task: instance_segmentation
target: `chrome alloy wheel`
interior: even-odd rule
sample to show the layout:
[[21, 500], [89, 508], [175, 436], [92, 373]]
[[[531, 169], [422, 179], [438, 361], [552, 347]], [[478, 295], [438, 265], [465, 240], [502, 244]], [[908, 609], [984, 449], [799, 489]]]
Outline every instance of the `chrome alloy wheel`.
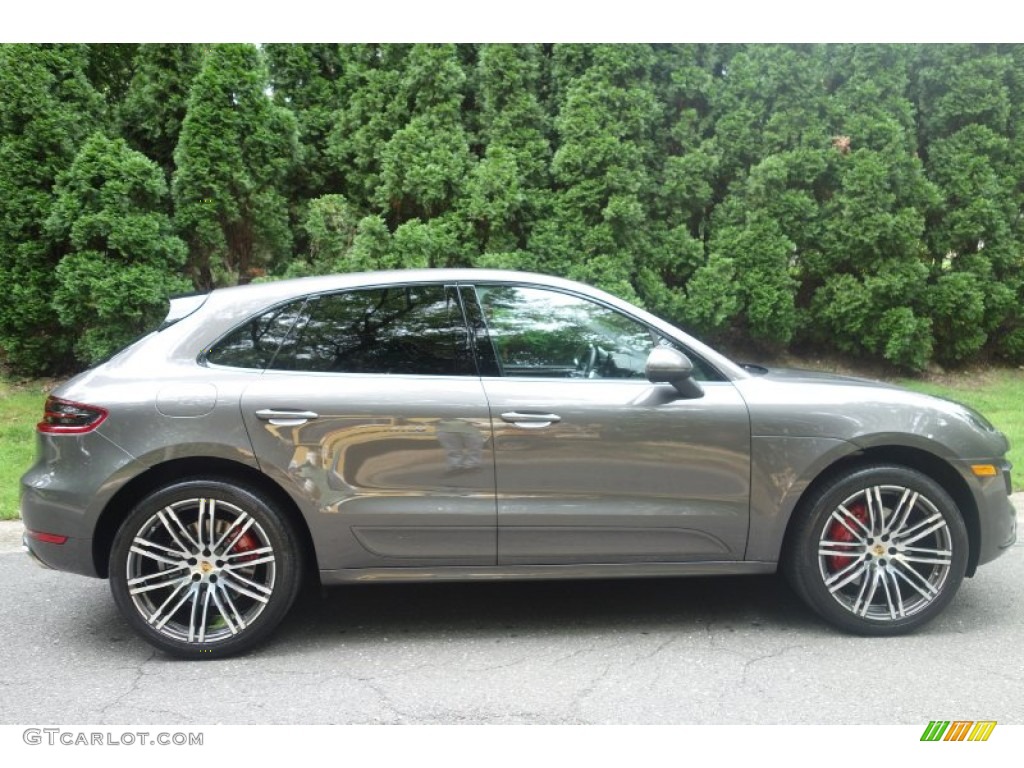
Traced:
[[943, 593], [953, 562], [953, 537], [946, 519], [935, 504], [920, 492], [898, 485], [874, 485], [850, 495], [833, 509], [823, 527], [818, 543], [818, 565], [824, 585], [834, 600], [853, 615], [878, 622], [898, 621], [913, 616], [928, 607]]
[[254, 517], [231, 502], [210, 498], [190, 498], [168, 504], [146, 520], [132, 540], [125, 563], [128, 594], [142, 619], [160, 635], [180, 642], [210, 644], [234, 637], [251, 625], [265, 609], [273, 594], [277, 572], [275, 552], [267, 533]]

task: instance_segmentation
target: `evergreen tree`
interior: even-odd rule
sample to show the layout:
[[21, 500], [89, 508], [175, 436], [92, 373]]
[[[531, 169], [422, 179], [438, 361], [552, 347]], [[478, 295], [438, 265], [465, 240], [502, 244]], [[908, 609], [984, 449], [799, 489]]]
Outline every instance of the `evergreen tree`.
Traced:
[[[816, 47], [772, 45], [735, 50], [712, 81], [707, 100], [717, 134], [700, 144], [696, 157], [703, 159], [698, 167], [686, 155], [668, 166], [673, 186], [684, 191], [684, 200], [692, 196], [697, 204], [720, 197], [712, 212], [706, 263], [698, 267], [681, 312], [696, 328], [713, 330], [724, 322], [723, 309], [733, 307], [736, 315], [729, 327], [752, 342], [777, 350], [785, 347], [797, 333], [799, 276], [819, 250], [822, 186], [827, 184], [829, 132], [821, 50]], [[716, 170], [715, 182], [691, 193], [692, 181], [679, 172], [689, 166]], [[715, 281], [711, 277], [730, 273], [733, 279]], [[721, 294], [716, 296], [699, 295], [697, 289]]]
[[[543, 270], [589, 282], [626, 297], [637, 298], [632, 283], [637, 267], [652, 250], [648, 236], [650, 171], [654, 163], [654, 129], [661, 115], [651, 80], [653, 54], [649, 45], [603, 45], [590, 47], [583, 55], [576, 47], [556, 47], [554, 56], [568, 60], [556, 68], [564, 96], [555, 124], [559, 144], [552, 159], [551, 171], [555, 188], [550, 211], [534, 229], [529, 245]], [[576, 70], [585, 65], [584, 73], [567, 81], [564, 72]]]
[[333, 196], [345, 189], [344, 181], [336, 163], [327, 155], [329, 135], [334, 125], [336, 112], [343, 106], [345, 62], [341, 44], [271, 44], [263, 47], [267, 57], [274, 102], [295, 114], [298, 128], [299, 156], [286, 183], [285, 191], [287, 196], [296, 258], [294, 269], [290, 266], [288, 274], [323, 268], [322, 253], [312, 253], [316, 247], [309, 239], [308, 228], [304, 223], [307, 217], [318, 218], [321, 214], [308, 208], [310, 201], [323, 195]]
[[534, 269], [533, 258], [524, 252], [533, 226], [543, 207], [550, 181], [548, 171], [551, 155], [548, 120], [541, 102], [542, 50], [538, 45], [492, 45], [482, 45], [477, 69], [480, 139], [485, 148], [483, 156], [474, 166], [467, 184], [464, 214], [473, 224], [480, 250], [485, 256], [479, 260], [480, 264]]
[[376, 204], [387, 211], [392, 223], [397, 225], [415, 218], [425, 221], [450, 211], [461, 192], [471, 165], [468, 139], [462, 123], [465, 77], [454, 45], [413, 45], [404, 64], [401, 97], [409, 106], [408, 118], [381, 149], [380, 184], [374, 196]]
[[174, 156], [186, 110], [191, 85], [201, 66], [201, 47], [193, 44], [148, 44], [139, 46], [134, 62], [134, 72], [119, 110], [119, 121], [122, 136], [129, 141], [131, 146], [159, 164], [168, 180], [172, 178], [174, 167]]
[[710, 234], [710, 215], [716, 202], [715, 189], [718, 159], [714, 146], [710, 102], [715, 76], [717, 53], [714, 46], [694, 45], [663, 45], [654, 47], [655, 61], [654, 82], [658, 99], [664, 106], [662, 121], [656, 129], [657, 145], [660, 163], [654, 178], [651, 211], [652, 248], [640, 266], [636, 280], [640, 295], [651, 309], [678, 323], [686, 323], [706, 332], [718, 329], [739, 310], [735, 294], [722, 294], [721, 287], [730, 284], [732, 280], [722, 280], [715, 270], [732, 266], [716, 262], [703, 271], [701, 279], [695, 280], [695, 273], [708, 263], [704, 239]]
[[342, 104], [335, 115], [334, 124], [328, 137], [327, 155], [342, 183], [341, 193], [360, 211], [369, 212], [377, 209], [375, 198], [381, 183], [381, 162], [384, 149], [396, 131], [407, 122], [410, 108], [403, 84], [404, 64], [410, 47], [403, 45], [357, 45], [344, 47], [341, 51], [343, 69], [340, 88], [343, 92]]
[[1012, 229], [1020, 210], [1016, 192], [1018, 181], [1011, 145], [1011, 111], [1010, 88], [1013, 59], [990, 46], [928, 46], [923, 49], [917, 79], [921, 102], [921, 125], [928, 175], [937, 185], [942, 199], [925, 236], [932, 255], [931, 284], [927, 298], [936, 338], [936, 357], [943, 363], [958, 363], [976, 355], [986, 343], [989, 333], [1012, 322], [1021, 292], [1021, 243]]
[[133, 74], [133, 64], [139, 44], [87, 44], [87, 64], [85, 74], [95, 89], [103, 95], [109, 107], [115, 107], [124, 98]]
[[[184, 275], [202, 289], [251, 279], [367, 269], [455, 265], [513, 267], [556, 273], [596, 284], [704, 334], [773, 354], [791, 345], [874, 357], [907, 368], [963, 364], [992, 355], [1024, 362], [1024, 45], [513, 45], [33, 45], [0, 47], [0, 275], [10, 300], [0, 304], [0, 359], [23, 373], [66, 367], [75, 337], [79, 354], [90, 359], [124, 339], [100, 332], [108, 323], [102, 303], [73, 306], [72, 279], [119, 296], [125, 285], [98, 282], [100, 270], [166, 269], [166, 286], [151, 281], [141, 304], [131, 305], [136, 331], [173, 282]], [[158, 163], [171, 183], [171, 198], [156, 191], [142, 161], [117, 139]], [[98, 130], [80, 166], [103, 170], [93, 181], [63, 177], [87, 137]], [[180, 267], [178, 234], [188, 246], [188, 262]], [[88, 221], [92, 240], [77, 238]], [[143, 196], [116, 204], [116, 194]]]
[[345, 61], [341, 45], [336, 44], [271, 44], [264, 46], [267, 59], [271, 86], [275, 103], [292, 111], [296, 117], [300, 149], [299, 160], [295, 167], [289, 192], [297, 199], [309, 200], [320, 194], [340, 192], [344, 187], [337, 168], [327, 155], [328, 137], [333, 126], [336, 112], [343, 106], [343, 92]]
[[188, 243], [193, 281], [201, 288], [245, 282], [288, 260], [291, 246], [287, 203], [281, 189], [297, 155], [296, 122], [290, 111], [274, 104], [267, 94], [269, 76], [258, 48], [244, 44], [224, 44], [212, 46], [192, 87], [174, 159], [176, 167], [173, 183], [176, 224]]
[[123, 139], [110, 140], [97, 132], [83, 144], [69, 170], [61, 176], [56, 188], [56, 200], [46, 226], [52, 238], [69, 242], [72, 250], [62, 258], [56, 270], [57, 283], [52, 303], [62, 324], [77, 333], [75, 351], [78, 359], [89, 364], [99, 361], [158, 324], [166, 310], [167, 296], [191, 290], [191, 283], [180, 276], [187, 252], [184, 242], [174, 235], [170, 218], [165, 212], [168, 190], [161, 168], [143, 155], [130, 149]]
[[103, 98], [85, 77], [89, 51], [83, 46], [4, 45], [0, 47], [0, 283], [6, 296], [0, 304], [0, 356], [14, 371], [27, 374], [51, 373], [69, 366], [72, 335], [61, 328], [50, 304], [57, 284], [54, 270], [62, 254], [62, 244], [48, 237], [43, 227], [52, 206], [51, 189], [59, 173], [71, 164], [77, 148], [102, 121]]

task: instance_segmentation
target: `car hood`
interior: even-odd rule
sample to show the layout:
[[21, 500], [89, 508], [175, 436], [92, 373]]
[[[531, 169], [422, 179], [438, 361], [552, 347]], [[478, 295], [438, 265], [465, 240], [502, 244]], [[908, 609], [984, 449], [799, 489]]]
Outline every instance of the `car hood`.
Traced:
[[895, 389], [902, 389], [894, 385], [870, 379], [827, 372], [800, 369], [767, 367], [759, 365], [746, 364], [742, 366], [754, 379], [764, 379], [797, 384], [801, 383], [850, 386], [865, 386]]

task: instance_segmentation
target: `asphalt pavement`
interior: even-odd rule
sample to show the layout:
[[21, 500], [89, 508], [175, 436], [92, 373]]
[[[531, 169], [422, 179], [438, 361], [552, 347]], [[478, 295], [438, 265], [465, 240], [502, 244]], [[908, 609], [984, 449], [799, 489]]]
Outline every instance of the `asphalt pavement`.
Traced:
[[[20, 553], [20, 522], [0, 524], [0, 654], [0, 722], [5, 724], [426, 723], [920, 724], [939, 717], [1024, 723], [1024, 671], [1020, 659], [1020, 638], [1024, 636], [1024, 541], [966, 582], [945, 614], [913, 636], [888, 639], [854, 638], [830, 629], [808, 613], [777, 576], [582, 582], [356, 586], [307, 592], [272, 640], [246, 657], [206, 662], [182, 662], [157, 653], [135, 636], [118, 614], [105, 582], [41, 569]], [[1019, 519], [1024, 518], [1024, 494], [1016, 495]]]

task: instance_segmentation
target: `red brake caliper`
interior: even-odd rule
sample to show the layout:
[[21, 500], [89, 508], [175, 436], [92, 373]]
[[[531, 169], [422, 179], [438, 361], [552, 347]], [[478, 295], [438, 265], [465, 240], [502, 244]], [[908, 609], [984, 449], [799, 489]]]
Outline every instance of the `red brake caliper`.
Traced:
[[[238, 540], [231, 550], [232, 554], [238, 554], [247, 552], [256, 549], [258, 545], [257, 540], [246, 531]], [[255, 554], [250, 556], [237, 558], [237, 562], [242, 563], [255, 559]]]
[[[855, 537], [847, 527], [838, 521], [833, 521], [828, 530], [828, 538], [833, 541], [846, 543], [854, 541]], [[832, 573], [838, 572], [853, 562], [854, 556], [828, 556], [826, 560]], [[867, 511], [863, 502], [857, 502], [846, 507], [856, 519], [867, 526]]]

